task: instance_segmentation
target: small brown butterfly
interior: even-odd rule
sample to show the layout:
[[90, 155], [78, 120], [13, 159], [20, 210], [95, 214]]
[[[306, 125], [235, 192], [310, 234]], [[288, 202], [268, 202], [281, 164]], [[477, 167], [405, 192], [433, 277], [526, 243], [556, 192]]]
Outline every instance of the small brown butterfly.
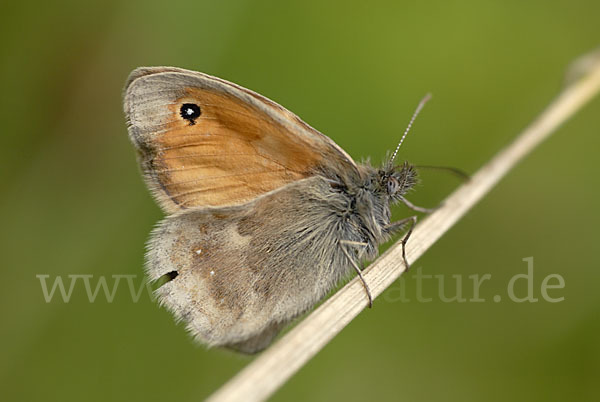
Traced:
[[[157, 290], [160, 302], [187, 326], [196, 339], [209, 346], [223, 346], [247, 353], [263, 350], [287, 323], [313, 306], [354, 269], [363, 280], [359, 263], [377, 256], [379, 245], [401, 230], [408, 230], [403, 240], [405, 244], [416, 221], [416, 215], [391, 223], [390, 204], [400, 201], [417, 211], [428, 212], [407, 202], [403, 195], [418, 181], [415, 167], [409, 164], [393, 165], [396, 153], [380, 168], [355, 163], [349, 155], [331, 140], [276, 103], [256, 93], [224, 80], [201, 73], [170, 67], [137, 68], [127, 80], [124, 103], [130, 138], [138, 152], [139, 160], [146, 182], [159, 204], [168, 215], [151, 234], [146, 260], [146, 271], [152, 281], [163, 277], [169, 280]], [[369, 304], [372, 297], [365, 282]], [[412, 121], [424, 103], [424, 99], [415, 113]]]

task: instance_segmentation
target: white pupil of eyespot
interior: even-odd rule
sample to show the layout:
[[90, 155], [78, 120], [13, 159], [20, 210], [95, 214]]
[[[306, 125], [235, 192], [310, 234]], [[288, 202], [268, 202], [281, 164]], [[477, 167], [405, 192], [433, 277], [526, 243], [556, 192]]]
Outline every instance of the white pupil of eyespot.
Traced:
[[192, 115], [194, 113], [192, 109], [190, 108], [189, 107], [186, 111], [187, 115]]

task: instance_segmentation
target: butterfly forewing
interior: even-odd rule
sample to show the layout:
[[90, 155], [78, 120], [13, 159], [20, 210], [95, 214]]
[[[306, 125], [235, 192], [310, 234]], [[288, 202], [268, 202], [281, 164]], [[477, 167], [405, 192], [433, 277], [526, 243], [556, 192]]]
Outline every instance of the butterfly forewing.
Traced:
[[133, 72], [126, 87], [125, 106], [131, 140], [139, 151], [141, 165], [149, 186], [167, 213], [198, 206], [219, 206], [240, 204], [292, 182], [311, 176], [325, 173], [335, 177], [334, 169], [343, 172], [356, 172], [356, 166], [350, 157], [331, 140], [303, 122], [295, 115], [273, 102], [249, 90], [205, 74], [178, 69], [142, 68]]

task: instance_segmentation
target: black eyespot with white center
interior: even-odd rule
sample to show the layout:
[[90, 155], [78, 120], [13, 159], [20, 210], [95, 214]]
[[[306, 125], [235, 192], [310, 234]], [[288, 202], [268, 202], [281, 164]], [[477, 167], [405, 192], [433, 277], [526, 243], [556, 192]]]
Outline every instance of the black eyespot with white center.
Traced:
[[193, 125], [201, 114], [201, 110], [199, 106], [195, 104], [190, 103], [186, 103], [181, 106], [180, 110], [180, 114], [183, 119], [189, 121], [190, 125]]

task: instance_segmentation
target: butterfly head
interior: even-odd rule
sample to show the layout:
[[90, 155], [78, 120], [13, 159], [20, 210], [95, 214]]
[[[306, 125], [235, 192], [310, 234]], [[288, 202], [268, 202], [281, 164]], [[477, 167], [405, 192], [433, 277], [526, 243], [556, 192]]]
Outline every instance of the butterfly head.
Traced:
[[413, 165], [412, 165], [407, 162], [402, 163], [404, 164], [391, 167], [386, 166], [377, 172], [377, 180], [379, 192], [387, 195], [392, 201], [392, 202], [397, 201], [412, 188], [414, 187], [418, 180], [417, 173]]

